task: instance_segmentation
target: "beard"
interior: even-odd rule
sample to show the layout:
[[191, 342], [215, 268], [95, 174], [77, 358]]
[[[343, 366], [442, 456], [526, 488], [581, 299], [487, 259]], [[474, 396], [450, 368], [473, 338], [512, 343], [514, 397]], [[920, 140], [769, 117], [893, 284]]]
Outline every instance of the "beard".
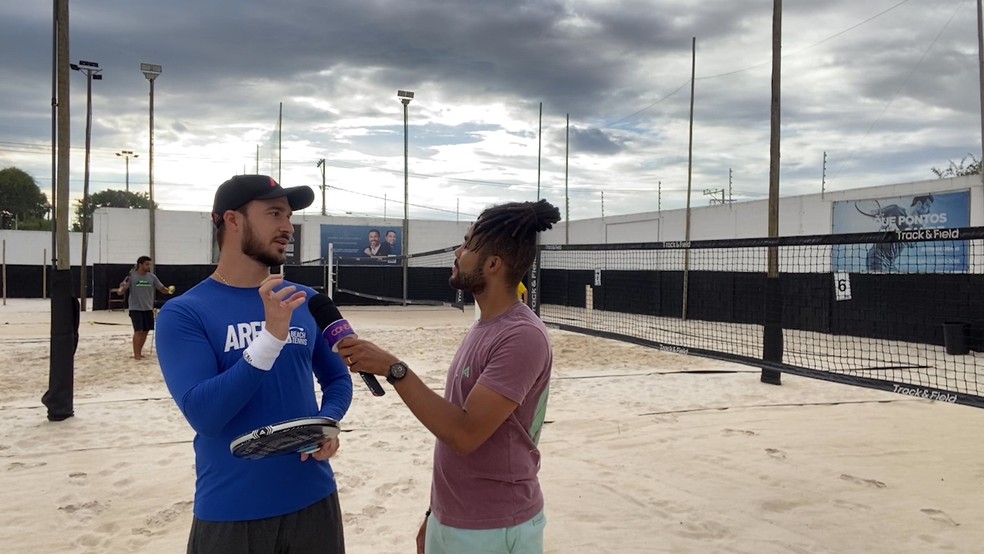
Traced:
[[484, 259], [482, 259], [478, 265], [479, 269], [468, 273], [463, 272], [459, 266], [456, 274], [452, 274], [449, 280], [450, 286], [457, 289], [474, 294], [479, 294], [483, 292], [487, 285], [483, 269]]
[[286, 256], [277, 252], [271, 252], [269, 245], [264, 245], [261, 240], [257, 237], [247, 219], [245, 223], [242, 241], [242, 250], [244, 254], [264, 265], [270, 266], [281, 265], [285, 262]]

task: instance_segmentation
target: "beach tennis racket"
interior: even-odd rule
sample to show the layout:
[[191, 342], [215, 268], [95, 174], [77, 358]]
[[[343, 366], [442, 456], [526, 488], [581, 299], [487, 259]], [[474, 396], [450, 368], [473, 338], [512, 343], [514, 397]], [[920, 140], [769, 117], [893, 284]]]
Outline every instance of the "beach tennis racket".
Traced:
[[339, 423], [331, 418], [318, 416], [289, 420], [259, 428], [235, 438], [230, 444], [231, 453], [236, 457], [247, 459], [260, 459], [280, 455], [316, 452], [325, 442], [337, 436], [340, 430]]

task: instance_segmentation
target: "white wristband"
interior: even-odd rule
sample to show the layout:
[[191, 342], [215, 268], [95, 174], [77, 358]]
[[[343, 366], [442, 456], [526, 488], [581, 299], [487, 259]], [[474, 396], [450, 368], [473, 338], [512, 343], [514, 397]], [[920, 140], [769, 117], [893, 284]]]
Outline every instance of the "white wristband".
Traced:
[[287, 341], [278, 339], [264, 329], [255, 337], [247, 348], [243, 351], [243, 357], [249, 364], [258, 369], [265, 371], [269, 371], [272, 367], [276, 359]]

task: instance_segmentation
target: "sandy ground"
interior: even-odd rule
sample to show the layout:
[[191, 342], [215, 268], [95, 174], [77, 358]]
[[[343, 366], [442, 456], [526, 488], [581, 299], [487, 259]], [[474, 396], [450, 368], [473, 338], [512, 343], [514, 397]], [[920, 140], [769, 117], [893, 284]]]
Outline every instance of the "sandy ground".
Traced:
[[[748, 552], [980, 552], [984, 540], [984, 446], [980, 440], [984, 411], [786, 375], [780, 387], [760, 384], [756, 368], [731, 365], [552, 330], [555, 362], [548, 417], [541, 441], [543, 467], [540, 475], [547, 500], [546, 550], [551, 553]], [[49, 423], [39, 399], [47, 388], [49, 317], [46, 300], [9, 300], [0, 310], [0, 416], [0, 552], [183, 552], [191, 519], [194, 476], [191, 431], [166, 391], [154, 354], [141, 363], [130, 359], [130, 326], [125, 312], [82, 313], [81, 338], [75, 361], [75, 418]], [[413, 538], [427, 504], [433, 439], [393, 393], [374, 399], [356, 377], [354, 403], [343, 424], [342, 447], [333, 462], [339, 483], [349, 553], [413, 553]], [[345, 308], [346, 316], [361, 335], [399, 353], [432, 387], [441, 388], [450, 359], [474, 316], [447, 308]]]

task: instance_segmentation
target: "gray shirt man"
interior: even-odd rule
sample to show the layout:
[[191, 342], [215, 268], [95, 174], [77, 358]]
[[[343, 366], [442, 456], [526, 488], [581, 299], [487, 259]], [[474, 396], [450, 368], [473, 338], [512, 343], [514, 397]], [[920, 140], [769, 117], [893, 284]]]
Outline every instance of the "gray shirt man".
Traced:
[[129, 298], [129, 304], [128, 306], [130, 311], [153, 311], [155, 302], [155, 290], [164, 287], [155, 274], [151, 273], [142, 274], [137, 271], [131, 271], [128, 278]]

